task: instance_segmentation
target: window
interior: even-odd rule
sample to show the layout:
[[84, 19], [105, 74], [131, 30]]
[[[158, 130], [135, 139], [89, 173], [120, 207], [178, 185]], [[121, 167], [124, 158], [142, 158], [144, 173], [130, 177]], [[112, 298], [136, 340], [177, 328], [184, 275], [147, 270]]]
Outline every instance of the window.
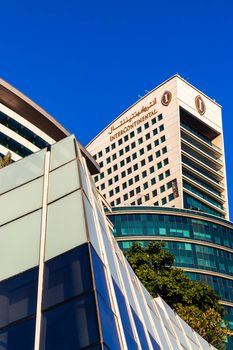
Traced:
[[160, 193], [163, 193], [165, 190], [165, 186], [163, 184], [160, 188]]
[[111, 190], [110, 192], [109, 190], [109, 195], [110, 197], [113, 196], [113, 190]]
[[167, 153], [167, 147], [166, 146], [162, 148], [162, 152], [163, 154]]
[[112, 150], [116, 148], [116, 144], [114, 142], [111, 146], [111, 148]]
[[105, 189], [105, 184], [104, 183], [102, 184], [101, 185], [100, 187], [102, 191], [103, 190]]
[[159, 126], [159, 130], [161, 133], [164, 129], [164, 125], [163, 124]]
[[125, 161], [124, 158], [121, 162], [120, 160], [120, 165], [122, 168], [125, 164]]
[[130, 164], [131, 158], [129, 155], [126, 159], [126, 163], [128, 164], [129, 162]]
[[159, 179], [160, 181], [163, 180], [164, 176], [162, 172], [159, 176]]
[[117, 174], [114, 178], [114, 180], [116, 183], [119, 179], [118, 175]]
[[135, 205], [135, 201], [134, 201], [129, 205]]
[[144, 154], [144, 149], [143, 148], [139, 150], [139, 154], [142, 155]]
[[160, 169], [162, 166], [162, 162], [158, 162], [160, 163], [157, 163], [157, 169]]
[[127, 173], [128, 175], [132, 173], [132, 168], [131, 167], [127, 169]]
[[102, 157], [103, 154], [101, 150], [98, 154], [99, 159], [101, 157]]
[[112, 160], [115, 160], [116, 158], [116, 153], [112, 155]]
[[144, 128], [146, 129], [149, 128], [149, 123], [148, 122], [144, 124]]
[[151, 144], [147, 145], [147, 151], [149, 151], [153, 148], [152, 147]]
[[153, 178], [151, 180], [151, 185], [152, 185], [156, 184], [156, 180], [157, 179]]
[[146, 194], [144, 197], [146, 202], [147, 201], [150, 199], [149, 194]]
[[138, 139], [138, 144], [142, 144], [143, 142], [143, 138], [142, 137]]
[[134, 195], [134, 190], [131, 190], [129, 193], [130, 197], [133, 197]]
[[100, 173], [100, 179], [103, 179], [104, 177], [104, 172]]
[[98, 159], [97, 158], [97, 156], [95, 155], [93, 155], [94, 160]]
[[170, 189], [172, 186], [172, 181], [171, 181], [167, 183], [167, 189]]
[[134, 131], [133, 130], [130, 134], [130, 138], [134, 137], [135, 135]]
[[168, 158], [165, 158], [163, 162], [164, 164], [164, 166], [168, 164], [169, 163]]
[[148, 187], [148, 183], [147, 182], [143, 184], [143, 188], [145, 191]]
[[113, 171], [116, 171], [118, 167], [116, 163], [113, 167]]
[[155, 147], [159, 145], [159, 140], [158, 139], [154, 141], [154, 143]]
[[106, 160], [106, 162], [108, 165], [111, 161], [111, 158], [109, 156]]
[[151, 154], [148, 158], [148, 162], [154, 161], [153, 160], [153, 156]]
[[154, 166], [153, 166], [149, 168], [150, 173], [151, 175], [154, 171]]
[[165, 171], [165, 177], [171, 176], [170, 175], [170, 170], [166, 170], [168, 171]]
[[161, 201], [163, 206], [165, 204], [167, 203], [167, 200], [165, 196], [164, 199], [163, 197]]
[[123, 197], [124, 201], [128, 200], [128, 194], [125, 194]]
[[108, 153], [110, 152], [110, 147], [109, 146], [105, 148], [105, 152]]
[[131, 145], [131, 149], [135, 148], [136, 147], [136, 143], [134, 141]]
[[158, 202], [157, 200], [154, 204], [154, 206], [158, 206]]
[[132, 154], [132, 158], [133, 160], [137, 158], [137, 153], [136, 152]]
[[126, 172], [124, 171], [122, 173], [121, 171], [121, 176], [123, 179], [126, 175]]
[[116, 205], [119, 205], [121, 202], [121, 200], [122, 199], [118, 198], [116, 200]]
[[108, 185], [111, 186], [113, 182], [112, 179], [109, 179], [108, 181]]
[[122, 185], [123, 190], [127, 188], [127, 182], [124, 182]]
[[122, 148], [119, 152], [119, 156], [122, 156], [124, 154], [124, 150]]
[[141, 166], [144, 166], [145, 165], [145, 161], [144, 158], [141, 162]]
[[100, 168], [104, 167], [103, 166], [103, 162], [102, 160], [99, 164]]
[[129, 138], [127, 134], [125, 137], [124, 135], [124, 142], [128, 141]]
[[155, 153], [156, 158], [158, 158], [161, 154], [160, 150]]
[[155, 117], [151, 120], [151, 124], [154, 125], [156, 122], [156, 118]]
[[162, 143], [166, 141], [165, 135], [160, 138], [160, 142]]
[[163, 118], [162, 114], [158, 115], [158, 121], [162, 120]]
[[153, 190], [152, 193], [153, 197], [156, 197], [157, 195], [157, 190]]
[[136, 187], [136, 194], [140, 193], [141, 191], [140, 186]]
[[142, 176], [144, 179], [147, 175], [147, 171], [146, 170], [142, 172]]
[[135, 182], [138, 182], [139, 180], [139, 175], [135, 176]]
[[108, 167], [107, 172], [108, 175], [112, 173], [112, 169], [110, 167], [109, 169]]
[[118, 185], [115, 189], [115, 192], [116, 194], [120, 192], [120, 189]]
[[157, 133], [158, 135], [158, 131], [156, 127], [153, 131], [153, 132], [154, 137]]
[[94, 177], [94, 181], [97, 182], [98, 180], [98, 175]]
[[174, 198], [174, 196], [172, 192], [171, 195], [170, 193], [168, 197], [169, 201], [172, 201]]
[[114, 206], [115, 204], [115, 202], [113, 201], [109, 203], [111, 204], [109, 205]]
[[129, 145], [125, 147], [125, 152], [128, 152], [130, 150]]
[[122, 138], [118, 140], [118, 145], [120, 146], [123, 142]]
[[148, 133], [145, 135], [146, 139], [146, 140], [150, 139], [150, 133]]
[[133, 183], [133, 179], [129, 179], [128, 183], [130, 187]]
[[134, 164], [133, 168], [135, 172], [137, 169], [138, 171], [138, 164]]
[[142, 199], [140, 197], [137, 201], [137, 205], [141, 205], [142, 203]]
[[142, 132], [142, 128], [140, 126], [138, 129], [137, 127], [137, 132], [138, 134]]

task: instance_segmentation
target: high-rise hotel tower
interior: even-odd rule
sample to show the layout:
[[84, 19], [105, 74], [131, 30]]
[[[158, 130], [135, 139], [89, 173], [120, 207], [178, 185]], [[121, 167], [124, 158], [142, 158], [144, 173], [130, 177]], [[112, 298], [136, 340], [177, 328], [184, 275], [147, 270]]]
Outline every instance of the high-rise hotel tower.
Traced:
[[96, 185], [112, 206], [135, 205], [171, 207], [201, 211], [224, 218], [228, 220], [228, 209], [224, 151], [221, 111], [221, 106], [179, 76], [175, 75], [148, 93], [124, 112], [102, 131], [88, 144], [87, 148], [100, 165], [101, 173], [95, 176]]

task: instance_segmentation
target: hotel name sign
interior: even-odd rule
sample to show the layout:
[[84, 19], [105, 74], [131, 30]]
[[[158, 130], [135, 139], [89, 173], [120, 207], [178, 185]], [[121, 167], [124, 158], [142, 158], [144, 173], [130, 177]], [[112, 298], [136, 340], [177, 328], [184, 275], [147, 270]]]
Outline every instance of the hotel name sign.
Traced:
[[[137, 111], [133, 113], [128, 117], [125, 118], [121, 120], [119, 125], [116, 126], [112, 125], [109, 132], [110, 136], [110, 141], [112, 141], [116, 139], [125, 133], [142, 123], [157, 113], [156, 109], [149, 111], [157, 102], [155, 97], [148, 105], [142, 106], [142, 108]], [[129, 123], [129, 125], [122, 127], [125, 123]], [[115, 132], [117, 128], [121, 128], [119, 131]], [[141, 116], [140, 115], [145, 112], [149, 112]], [[133, 119], [138, 118], [135, 120]]]

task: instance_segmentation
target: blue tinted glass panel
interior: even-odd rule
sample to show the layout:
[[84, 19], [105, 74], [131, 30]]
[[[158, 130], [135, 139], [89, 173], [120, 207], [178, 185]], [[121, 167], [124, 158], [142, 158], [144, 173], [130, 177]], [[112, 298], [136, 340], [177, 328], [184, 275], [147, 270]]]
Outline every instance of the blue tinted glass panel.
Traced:
[[94, 273], [96, 288], [101, 295], [104, 299], [104, 301], [109, 305], [107, 306], [111, 307], [110, 299], [106, 281], [106, 277], [103, 264], [101, 260], [93, 248], [91, 246], [91, 252], [93, 265]]
[[122, 293], [117, 285], [113, 279], [113, 281], [114, 287], [117, 300], [120, 314], [124, 328], [126, 328], [133, 338], [133, 333], [130, 321], [129, 316], [126, 305], [125, 299]]
[[125, 329], [126, 328], [122, 328], [124, 329], [124, 333], [125, 335], [126, 341], [128, 348], [128, 349], [133, 350], [138, 350], [138, 346], [134, 339], [130, 335]]
[[38, 268], [34, 268], [6, 280], [0, 282], [0, 327], [3, 327], [13, 322], [26, 317], [30, 316], [36, 312], [37, 287], [38, 281]]
[[156, 341], [151, 335], [149, 332], [149, 336], [154, 350], [160, 350], [161, 349], [157, 342]]
[[72, 297], [77, 296], [91, 289], [92, 287], [90, 264], [88, 248], [88, 244], [85, 244], [68, 252], [50, 260], [45, 264], [44, 284], [43, 297], [43, 310], [53, 305], [55, 305], [68, 299]]
[[111, 310], [106, 304], [102, 297], [97, 293], [97, 297], [98, 301], [100, 316], [101, 324], [103, 339], [107, 346], [112, 350], [116, 350], [121, 349], [117, 331], [116, 322], [115, 316]]
[[18, 325], [12, 325], [0, 331], [0, 349], [5, 350], [33, 350], [34, 348], [35, 326], [35, 321], [36, 320], [32, 319], [16, 324]]
[[135, 324], [139, 338], [139, 340], [143, 350], [149, 350], [149, 347], [147, 342], [145, 332], [142, 323], [139, 319], [138, 317], [132, 308], [131, 309], [132, 311]]
[[42, 324], [41, 341], [40, 350], [53, 350], [57, 349], [62, 350], [75, 350], [97, 344], [99, 341], [99, 334], [94, 295], [92, 293], [76, 299], [57, 307], [53, 308], [49, 311], [44, 312], [43, 317]]

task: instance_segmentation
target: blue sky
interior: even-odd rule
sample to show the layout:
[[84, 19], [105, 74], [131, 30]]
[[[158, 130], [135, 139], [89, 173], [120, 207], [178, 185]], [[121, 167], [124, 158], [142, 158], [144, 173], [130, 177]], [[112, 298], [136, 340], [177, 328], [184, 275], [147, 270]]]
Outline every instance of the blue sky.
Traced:
[[108, 123], [142, 95], [175, 73], [179, 74], [223, 106], [223, 120], [225, 139], [229, 197], [231, 209], [231, 218], [233, 218], [233, 173], [232, 158], [233, 146], [232, 142], [233, 116], [233, 26], [232, 22], [233, 4], [231, 0], [150, 1], [127, 0], [71, 1], [9, 1], [1, 2], [0, 76], [16, 87], [40, 105], [63, 124], [68, 129], [75, 134], [84, 145]]

